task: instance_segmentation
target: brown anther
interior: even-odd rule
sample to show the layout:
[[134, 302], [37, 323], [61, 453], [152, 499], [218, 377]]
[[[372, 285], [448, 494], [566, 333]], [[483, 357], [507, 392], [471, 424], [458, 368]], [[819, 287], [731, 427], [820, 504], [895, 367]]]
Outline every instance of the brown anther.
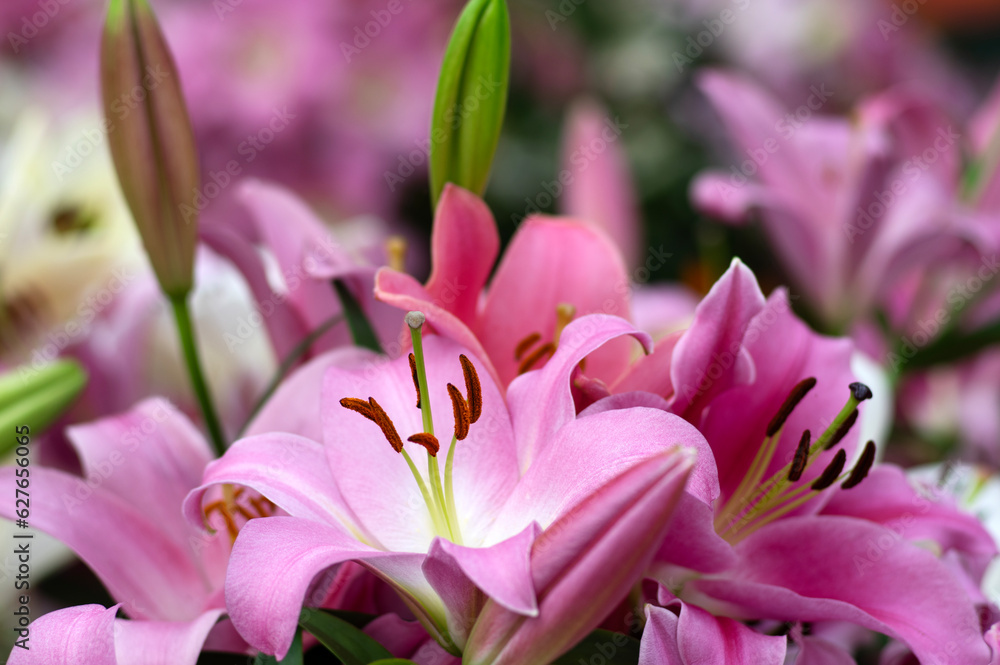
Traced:
[[470, 424], [477, 422], [482, 413], [483, 400], [480, 381], [476, 370], [474, 366], [467, 356], [462, 353], [459, 357], [463, 370], [466, 390]]
[[838, 428], [832, 436], [829, 442], [825, 446], [824, 450], [829, 450], [841, 442], [856, 422], [859, 414], [856, 407]]
[[457, 440], [464, 440], [469, 433], [470, 419], [469, 407], [466, 402], [459, 389], [451, 383], [447, 383], [447, 389], [453, 405], [453, 410], [455, 425], [455, 436]]
[[377, 422], [372, 413], [371, 405], [367, 401], [355, 398], [344, 397], [340, 401], [341, 406], [350, 410], [357, 412], [373, 422]]
[[811, 434], [809, 430], [805, 430], [802, 435], [794, 456], [788, 476], [788, 480], [792, 482], [797, 482], [801, 477], [807, 463], [810, 444]]
[[514, 359], [520, 361], [526, 351], [542, 338], [539, 332], [534, 332], [525, 337], [515, 346]]
[[834, 458], [821, 475], [811, 486], [812, 489], [818, 491], [823, 490], [831, 486], [841, 474], [846, 463], [846, 454], [843, 448], [837, 451]]
[[403, 447], [402, 441], [394, 425], [389, 417], [382, 407], [375, 401], [373, 397], [369, 397], [369, 403], [371, 407], [372, 417], [373, 421], [377, 424], [392, 447], [397, 452], [401, 452]]
[[408, 357], [413, 382], [417, 395], [416, 408], [421, 409], [421, 399], [419, 382], [416, 361], [414, 354], [411, 352]]
[[868, 441], [863, 452], [851, 473], [847, 479], [842, 485], [842, 489], [850, 489], [858, 485], [866, 477], [874, 462], [876, 450], [876, 447], [873, 441]]
[[545, 356], [554, 353], [557, 348], [551, 343], [546, 343], [538, 348], [522, 361], [518, 368], [518, 375], [522, 374], [528, 371], [540, 360]]
[[441, 445], [433, 434], [422, 432], [408, 437], [408, 441], [415, 443], [424, 447], [432, 457], [436, 457]]
[[769, 423], [766, 430], [766, 435], [769, 437], [774, 436], [781, 428], [793, 410], [811, 389], [816, 385], [817, 381], [815, 377], [810, 377], [801, 381], [793, 387], [778, 411]]

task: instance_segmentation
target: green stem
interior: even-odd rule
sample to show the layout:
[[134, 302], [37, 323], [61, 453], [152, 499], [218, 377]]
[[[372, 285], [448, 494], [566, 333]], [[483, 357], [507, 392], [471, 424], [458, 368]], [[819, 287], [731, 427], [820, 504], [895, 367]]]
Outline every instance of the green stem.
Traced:
[[220, 456], [224, 453], [226, 448], [224, 436], [204, 376], [195, 341], [195, 335], [186, 294], [169, 296], [171, 303], [184, 356], [191, 382], [215, 451]]
[[237, 434], [236, 439], [241, 438], [246, 429], [273, 394], [282, 381], [295, 365], [307, 352], [312, 345], [329, 330], [343, 320], [342, 314], [336, 314], [325, 321], [318, 327], [303, 338], [288, 354], [282, 362], [271, 380], [251, 410], [249, 415]]
[[449, 524], [454, 523], [455, 527], [452, 531], [453, 536], [457, 537], [456, 544], [462, 545], [460, 530], [457, 528], [458, 522], [457, 513], [455, 505], [453, 487], [453, 464], [454, 452], [457, 447], [457, 437], [453, 435], [452, 439], [446, 460], [444, 476], [446, 507], [446, 515], [449, 520]]

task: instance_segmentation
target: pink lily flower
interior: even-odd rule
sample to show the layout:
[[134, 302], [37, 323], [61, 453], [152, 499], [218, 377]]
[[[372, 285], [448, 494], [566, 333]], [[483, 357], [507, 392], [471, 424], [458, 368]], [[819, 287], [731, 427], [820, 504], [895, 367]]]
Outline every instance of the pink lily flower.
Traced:
[[[552, 416], [542, 423], [513, 402], [509, 410], [495, 381], [482, 372], [479, 357], [443, 337], [429, 336], [421, 346], [427, 374], [416, 394], [413, 376], [424, 376], [403, 358], [355, 369], [329, 368], [323, 381], [323, 444], [288, 434], [265, 434], [243, 439], [205, 470], [203, 485], [190, 494], [184, 508], [190, 522], [201, 523], [205, 492], [217, 484], [242, 485], [266, 497], [290, 516], [247, 522], [236, 541], [226, 587], [227, 605], [237, 630], [255, 647], [282, 657], [289, 647], [302, 601], [317, 574], [344, 561], [358, 561], [394, 586], [429, 633], [445, 648], [472, 663], [548, 662], [592, 630], [637, 581], [659, 543], [693, 465], [693, 449], [704, 448], [704, 441], [690, 425], [658, 409], [629, 409], [576, 418], [569, 383], [574, 349], [589, 350], [630, 331], [646, 345], [650, 340], [613, 317], [585, 317], [569, 325], [543, 382], [533, 375], [523, 377], [523, 404], [553, 404]], [[418, 392], [425, 410], [434, 405], [432, 417], [413, 406]], [[279, 451], [295, 460], [293, 464], [273, 464]], [[438, 458], [447, 458], [441, 485]], [[442, 446], [433, 432], [453, 440]]]
[[[249, 214], [249, 225], [240, 226], [241, 217], [231, 215], [224, 224], [209, 225], [202, 232], [205, 241], [234, 264], [244, 276], [278, 358], [284, 358], [308, 335], [325, 324], [343, 310], [330, 281], [342, 279], [357, 300], [383, 343], [394, 343], [398, 328], [398, 314], [394, 309], [373, 300], [371, 295], [376, 268], [365, 254], [385, 260], [386, 249], [370, 246], [387, 242], [380, 232], [355, 245], [338, 239], [298, 196], [277, 185], [251, 179], [240, 184], [236, 197]], [[347, 323], [340, 321], [313, 343], [304, 358], [351, 342]], [[277, 271], [269, 270], [258, 249], [258, 245], [265, 247], [276, 263]]]
[[[718, 469], [719, 491], [707, 501], [692, 498], [690, 486], [659, 553], [654, 572], [678, 597], [720, 616], [791, 621], [846, 621], [899, 638], [921, 658], [942, 657], [949, 663], [976, 662], [985, 652], [975, 611], [967, 586], [976, 586], [997, 548], [978, 522], [949, 503], [925, 498], [894, 466], [873, 466], [875, 447], [870, 442], [859, 457], [853, 414], [869, 392], [862, 384], [851, 384], [851, 342], [817, 336], [792, 314], [785, 291], [779, 290], [766, 301], [748, 270], [736, 263], [698, 307], [692, 326], [675, 340], [668, 372], [655, 352], [638, 363], [659, 363], [659, 370], [647, 376], [669, 375], [671, 385], [657, 387], [663, 405], [696, 424], [711, 446]], [[650, 401], [640, 393], [625, 393], [605, 399], [621, 405]], [[953, 642], [950, 653], [942, 656], [941, 645]], [[949, 559], [960, 560], [959, 575]], [[932, 552], [920, 543], [933, 543]]]
[[[749, 81], [732, 74], [711, 71], [702, 77], [701, 85], [728, 128], [741, 153], [740, 162], [727, 172], [713, 171], [700, 176], [693, 185], [692, 196], [697, 207], [725, 221], [740, 224], [757, 212], [791, 278], [810, 298], [809, 303], [830, 326], [841, 327], [868, 313], [873, 306], [886, 306], [903, 278], [915, 269], [923, 270], [936, 262], [953, 263], [995, 248], [995, 234], [985, 216], [958, 204], [962, 139], [947, 117], [923, 98], [901, 90], [892, 90], [858, 105], [855, 121], [814, 115], [803, 122], [793, 118], [781, 105]], [[810, 100], [815, 113], [826, 93], [816, 92]]]
[[[206, 639], [224, 650], [240, 652], [247, 648], [226, 623], [215, 625], [225, 612], [222, 591], [229, 546], [224, 535], [209, 536], [189, 526], [178, 509], [184, 497], [197, 483], [212, 454], [208, 444], [189, 421], [164, 400], [144, 400], [131, 411], [120, 416], [70, 428], [68, 435], [80, 458], [85, 476], [81, 477], [43, 467], [30, 469], [32, 504], [30, 527], [46, 532], [68, 545], [96, 574], [132, 621], [120, 621], [114, 629], [116, 607], [108, 610], [91, 606], [72, 608], [39, 618], [31, 635], [40, 637], [41, 648], [21, 655], [22, 662], [92, 662], [84, 656], [105, 648], [104, 662], [115, 662], [115, 650], [123, 663], [159, 663], [158, 648], [176, 656], [172, 662], [194, 663]], [[1, 470], [12, 488], [17, 466]], [[0, 509], [0, 516], [14, 520], [13, 503]], [[46, 651], [63, 656], [64, 660], [44, 660]]]
[[[487, 288], [486, 284], [499, 250], [499, 240], [493, 216], [481, 199], [454, 185], [446, 187], [438, 206], [431, 240], [432, 272], [425, 286], [407, 274], [384, 268], [376, 275], [375, 298], [400, 309], [423, 311], [434, 330], [471, 350], [483, 362], [485, 371], [501, 386], [506, 388], [515, 377], [546, 362], [558, 345], [561, 332], [573, 318], [595, 313], [629, 317], [629, 281], [621, 255], [608, 237], [587, 222], [536, 215], [525, 219], [504, 254]], [[604, 346], [587, 359], [587, 374], [609, 383], [619, 375], [634, 353], [634, 345], [619, 340]]]

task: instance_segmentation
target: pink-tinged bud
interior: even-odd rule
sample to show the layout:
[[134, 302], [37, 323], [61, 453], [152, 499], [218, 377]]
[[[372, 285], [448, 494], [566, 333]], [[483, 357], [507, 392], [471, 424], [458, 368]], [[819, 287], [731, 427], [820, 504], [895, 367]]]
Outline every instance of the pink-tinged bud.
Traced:
[[197, 152], [176, 66], [153, 13], [146, 0], [111, 0], [101, 46], [101, 77], [105, 120], [111, 152], [121, 186], [162, 289], [171, 298], [181, 297], [192, 288], [194, 255], [197, 233], [197, 192], [200, 182]]
[[[678, 447], [640, 462], [607, 483], [548, 527], [535, 542], [531, 556], [531, 567], [538, 603], [538, 615], [531, 617], [510, 611], [492, 600], [487, 601], [474, 626], [465, 649], [463, 663], [470, 665], [542, 665], [550, 662], [584, 638], [624, 599], [646, 569], [665, 535], [670, 519], [694, 464], [694, 452]], [[580, 543], [590, 543], [581, 554]]]

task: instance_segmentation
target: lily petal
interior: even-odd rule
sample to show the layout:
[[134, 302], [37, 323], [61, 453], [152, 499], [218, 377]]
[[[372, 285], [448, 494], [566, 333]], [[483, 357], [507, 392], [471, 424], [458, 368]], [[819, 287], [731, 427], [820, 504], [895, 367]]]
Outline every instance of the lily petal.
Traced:
[[117, 606], [107, 609], [99, 605], [83, 605], [60, 610], [43, 615], [30, 624], [30, 637], [27, 648], [14, 647], [8, 661], [9, 665], [75, 665], [82, 662], [91, 665], [116, 665], [114, 628]]
[[989, 649], [983, 639], [972, 601], [946, 566], [927, 551], [900, 539], [891, 530], [862, 520], [834, 516], [812, 517], [807, 516], [782, 519], [750, 535], [736, 547], [741, 561], [728, 580], [699, 579], [689, 584], [684, 592], [695, 591], [722, 604], [729, 614], [750, 618], [768, 618], [792, 621], [843, 620], [902, 639], [920, 660], [952, 665], [989, 661]]
[[379, 360], [380, 356], [372, 351], [351, 346], [337, 349], [318, 356], [294, 372], [281, 382], [277, 389], [246, 428], [246, 436], [271, 432], [282, 432], [296, 434], [317, 441], [322, 441], [321, 403], [320, 397], [324, 374], [330, 366], [349, 367], [361, 367]]
[[[743, 348], [743, 338], [751, 321], [764, 307], [765, 301], [753, 273], [738, 259], [733, 259], [730, 268], [713, 286], [709, 293], [698, 306], [691, 326], [674, 347], [670, 373], [674, 394], [671, 400], [672, 411], [699, 425], [700, 410], [715, 396], [732, 386], [749, 383], [755, 378], [755, 368]], [[714, 377], [712, 370], [717, 367], [720, 373]]]
[[155, 398], [143, 401], [127, 413], [88, 424], [70, 427], [66, 433], [80, 458], [85, 478], [98, 479], [102, 489], [115, 495], [145, 515], [151, 524], [156, 524], [177, 543], [185, 543], [190, 533], [189, 527], [177, 509], [189, 491], [200, 483], [203, 469], [214, 458], [205, 439], [185, 416], [164, 399]]
[[699, 607], [679, 601], [661, 587], [659, 601], [664, 607], [648, 606], [646, 610], [647, 621], [642, 638], [639, 665], [782, 665], [785, 658], [787, 643], [786, 637], [764, 635], [733, 619], [714, 616]]
[[464, 654], [464, 662], [473, 665], [481, 663], [530, 665], [548, 663], [593, 630], [638, 580], [658, 546], [694, 461], [692, 452], [678, 447], [640, 461], [580, 501], [540, 535], [532, 552], [532, 570], [540, 611], [535, 618], [512, 612], [493, 601], [488, 601], [477, 621]]
[[491, 547], [481, 548], [462, 547], [441, 538], [435, 539], [422, 568], [430, 584], [441, 597], [448, 612], [448, 630], [452, 638], [460, 648], [465, 645], [473, 623], [487, 597], [513, 612], [527, 616], [537, 616], [538, 610], [530, 563], [532, 546], [540, 531], [539, 527], [533, 523], [520, 533]]
[[[193, 562], [188, 537], [179, 543], [132, 503], [101, 487], [93, 488], [83, 480], [65, 473], [44, 468], [32, 469], [32, 526], [53, 536], [67, 545], [92, 569], [115, 599], [121, 600], [125, 611], [134, 619], [186, 621], [198, 616], [206, 604], [208, 595], [202, 575]], [[14, 520], [13, 503], [0, 506], [0, 516]], [[9, 481], [9, 487], [14, 487], [14, 468], [8, 467], [0, 471]]]
[[471, 192], [449, 183], [445, 186], [436, 210], [431, 240], [431, 249], [433, 268], [425, 288], [432, 301], [437, 302], [467, 325], [474, 325], [479, 297], [490, 274], [499, 250], [499, 237], [493, 217], [485, 203]]
[[322, 572], [339, 563], [354, 560], [369, 565], [378, 563], [378, 573], [404, 595], [415, 599], [412, 608], [441, 607], [419, 569], [425, 555], [382, 552], [366, 546], [336, 527], [299, 518], [279, 516], [252, 520], [244, 526], [233, 547], [226, 583], [226, 600], [232, 622], [241, 635], [251, 646], [281, 659], [286, 655], [294, 636], [300, 612], [309, 590]]
[[638, 340], [648, 352], [652, 346], [651, 337], [635, 328], [627, 320], [614, 316], [590, 315], [571, 322], [563, 331], [557, 351], [541, 370], [531, 372], [517, 379], [509, 386], [508, 399], [511, 411], [518, 415], [514, 421], [520, 466], [523, 472], [542, 451], [554, 432], [577, 416], [570, 381], [573, 372], [582, 360], [604, 344], [619, 337], [629, 335]]
[[[515, 356], [515, 348], [521, 340], [534, 333], [540, 334], [543, 342], [552, 340], [557, 322], [557, 305], [566, 304], [573, 306], [577, 316], [598, 313], [628, 317], [630, 309], [628, 298], [629, 282], [621, 255], [611, 240], [602, 233], [578, 221], [532, 216], [523, 222], [504, 253], [490, 286], [476, 332], [496, 368], [502, 384], [509, 384], [518, 374], [519, 361]], [[629, 360], [631, 351], [627, 344], [613, 344], [592, 355], [588, 361], [588, 375], [610, 382], [617, 378]]]
[[291, 434], [274, 433], [254, 436], [239, 440], [228, 449], [223, 457], [208, 465], [204, 472], [202, 484], [191, 491], [183, 503], [183, 511], [188, 523], [198, 528], [204, 528], [205, 520], [203, 506], [206, 492], [213, 486], [228, 484], [247, 487], [266, 497], [273, 503], [291, 515], [341, 528], [358, 531], [357, 521], [339, 493], [330, 471], [323, 445], [315, 441]]
[[969, 557], [974, 564], [977, 577], [982, 575], [990, 561], [997, 555], [997, 546], [990, 535], [973, 515], [961, 512], [952, 500], [943, 493], [934, 493], [928, 488], [922, 494], [910, 483], [902, 469], [889, 465], [880, 465], [873, 469], [860, 485], [848, 491], [836, 492], [821, 512], [827, 515], [841, 515], [863, 519], [883, 525], [909, 541], [928, 540], [938, 544], [943, 551], [955, 550]]
[[192, 622], [161, 622], [116, 620], [114, 625], [115, 651], [119, 663], [134, 665], [196, 665], [203, 646], [210, 631], [224, 611], [220, 609], [206, 612]]

